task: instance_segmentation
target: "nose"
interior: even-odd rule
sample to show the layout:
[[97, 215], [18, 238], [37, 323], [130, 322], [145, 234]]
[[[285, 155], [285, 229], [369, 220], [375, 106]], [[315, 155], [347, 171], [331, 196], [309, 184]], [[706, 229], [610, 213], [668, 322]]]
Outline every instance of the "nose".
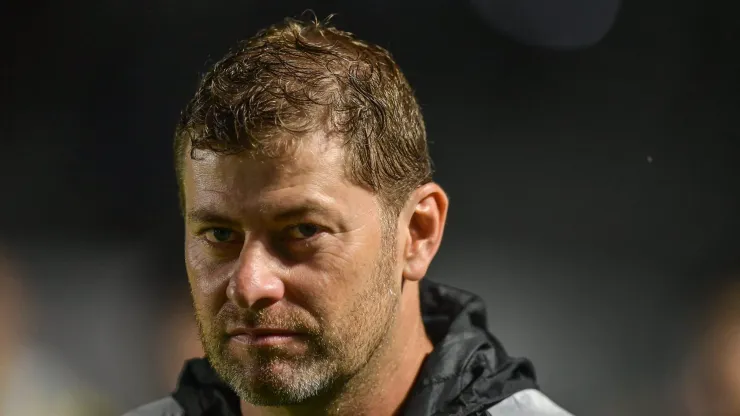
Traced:
[[276, 258], [270, 254], [264, 244], [257, 240], [246, 241], [239, 258], [236, 269], [232, 275], [227, 288], [227, 298], [242, 308], [255, 310], [265, 308], [277, 302], [284, 297], [285, 289], [284, 284], [278, 275], [279, 269]]

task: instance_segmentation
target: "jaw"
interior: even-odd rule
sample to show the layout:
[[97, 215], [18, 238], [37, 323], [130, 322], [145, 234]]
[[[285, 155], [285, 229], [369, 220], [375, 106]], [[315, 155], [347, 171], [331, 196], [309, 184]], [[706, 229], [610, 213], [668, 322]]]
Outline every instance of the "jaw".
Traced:
[[318, 415], [335, 416], [351, 414], [365, 415], [384, 414], [392, 414], [401, 406], [413, 384], [423, 361], [432, 348], [431, 342], [426, 335], [421, 317], [417, 282], [408, 282], [404, 288], [387, 331], [376, 347], [369, 354], [369, 358], [363, 364], [344, 379], [337, 380], [332, 387], [321, 395], [296, 405], [281, 407], [261, 407], [242, 401], [241, 406], [243, 414], [276, 415]]
[[330, 408], [336, 410], [325, 414], [332, 415], [355, 414], [369, 415], [382, 414], [394, 414], [404, 402], [416, 379], [424, 359], [434, 348], [426, 333], [420, 311], [419, 282], [406, 281], [389, 329], [383, 340], [373, 352], [367, 362], [361, 369], [346, 385], [341, 398], [332, 403]]

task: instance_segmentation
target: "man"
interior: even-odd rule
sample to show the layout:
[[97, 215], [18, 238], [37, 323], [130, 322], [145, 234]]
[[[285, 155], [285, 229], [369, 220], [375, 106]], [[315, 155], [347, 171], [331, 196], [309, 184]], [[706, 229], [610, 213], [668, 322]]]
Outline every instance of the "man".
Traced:
[[207, 73], [182, 117], [175, 134], [175, 156], [185, 222], [185, 259], [206, 359], [188, 361], [172, 396], [133, 411], [128, 415], [402, 415], [569, 415], [538, 391], [530, 362], [509, 357], [487, 329], [482, 301], [473, 295], [422, 279], [441, 243], [449, 201], [441, 186], [433, 182], [424, 123], [410, 86], [387, 51], [319, 21], [306, 22], [289, 19], [263, 31], [234, 48]]

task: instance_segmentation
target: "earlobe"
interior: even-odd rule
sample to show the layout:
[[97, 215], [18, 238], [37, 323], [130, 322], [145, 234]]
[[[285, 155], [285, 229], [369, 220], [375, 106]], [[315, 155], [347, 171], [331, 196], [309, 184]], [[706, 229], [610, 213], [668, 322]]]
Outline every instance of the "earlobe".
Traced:
[[413, 202], [409, 209], [408, 238], [404, 254], [404, 262], [403, 277], [408, 280], [415, 281], [421, 280], [426, 274], [430, 264], [438, 249], [442, 239], [448, 207], [448, 199], [445, 193], [437, 183], [429, 183], [422, 186], [415, 191], [412, 197]]

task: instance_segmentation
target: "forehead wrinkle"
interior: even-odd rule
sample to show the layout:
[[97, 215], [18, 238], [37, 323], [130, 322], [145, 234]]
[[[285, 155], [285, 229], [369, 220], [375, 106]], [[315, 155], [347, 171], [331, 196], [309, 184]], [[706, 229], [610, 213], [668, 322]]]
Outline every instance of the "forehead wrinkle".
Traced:
[[[292, 207], [296, 206], [332, 210], [336, 209], [339, 202], [336, 198], [326, 193], [321, 186], [314, 184], [309, 184], [305, 185], [295, 185], [270, 191], [269, 189], [261, 194], [258, 204], [260, 212], [265, 212], [274, 209], [279, 209], [286, 205]], [[281, 194], [297, 188], [305, 188], [305, 189], [286, 195], [277, 195], [273, 197], [265, 195], [272, 192]]]
[[220, 156], [210, 155], [199, 161], [191, 161], [189, 169], [193, 187], [200, 195], [190, 200], [224, 214], [243, 216], [256, 214], [267, 215], [271, 209], [292, 209], [298, 206], [319, 205], [333, 211], [353, 212], [348, 216], [354, 220], [372, 215], [377, 206], [376, 200], [371, 206], [363, 202], [360, 207], [353, 201], [357, 191], [356, 186], [346, 174], [340, 146], [327, 140], [318, 138], [304, 143], [293, 153], [270, 159], [256, 159], [241, 155]]

